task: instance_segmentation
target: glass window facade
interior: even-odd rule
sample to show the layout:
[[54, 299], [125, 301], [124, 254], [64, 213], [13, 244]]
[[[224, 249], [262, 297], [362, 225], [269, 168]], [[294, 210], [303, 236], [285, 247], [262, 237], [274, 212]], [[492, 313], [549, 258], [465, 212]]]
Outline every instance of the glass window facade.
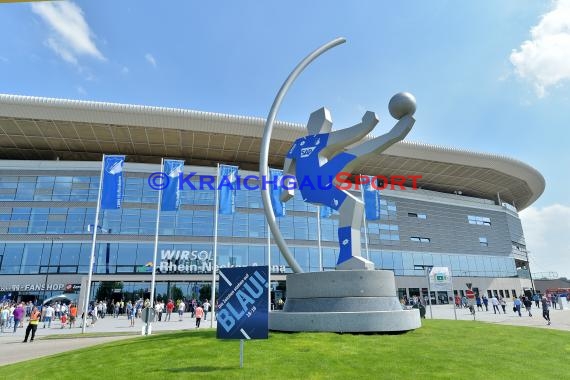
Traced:
[[[0, 181], [0, 233], [8, 237], [0, 246], [0, 274], [87, 273], [91, 244], [91, 233], [87, 232], [87, 226], [94, 223], [99, 174], [73, 176], [68, 173], [63, 175], [4, 176]], [[422, 235], [413, 235], [403, 229], [403, 220], [398, 219], [398, 208], [405, 199], [400, 200], [383, 196], [380, 202], [380, 220], [367, 222], [370, 259], [375, 263], [377, 268], [394, 270], [396, 275], [423, 276], [423, 272], [414, 270], [414, 265], [422, 264], [450, 266], [455, 276], [509, 277], [517, 275], [514, 259], [501, 254], [469, 255], [459, 253], [447, 254], [425, 251], [436, 245], [436, 241]], [[147, 185], [145, 173], [125, 173], [125, 183], [123, 208], [118, 210], [102, 210], [99, 222], [102, 230], [98, 233], [94, 273], [140, 273], [148, 270], [153, 254], [153, 244], [158, 194]], [[236, 213], [232, 215], [220, 215], [218, 229], [219, 240], [218, 264], [225, 265], [267, 264], [267, 224], [263, 213], [260, 191], [237, 190]], [[321, 219], [322, 258], [317, 247], [317, 208], [304, 202], [297, 191], [294, 198], [286, 204], [287, 216], [276, 219], [299, 264], [306, 271], [318, 271], [320, 261], [324, 269], [329, 270], [335, 267], [338, 251], [337, 242], [338, 214]], [[159, 263], [162, 250], [213, 251], [215, 192], [210, 190], [188, 190], [181, 192], [181, 208], [177, 212], [161, 212], [160, 228]], [[412, 216], [423, 220], [416, 234], [428, 231], [433, 218], [428, 219], [425, 213], [406, 213], [402, 219]], [[276, 247], [271, 246], [271, 265], [288, 266]], [[490, 225], [490, 218], [469, 215], [468, 220], [470, 224]], [[411, 236], [412, 250], [400, 246], [410, 241], [404, 236]]]

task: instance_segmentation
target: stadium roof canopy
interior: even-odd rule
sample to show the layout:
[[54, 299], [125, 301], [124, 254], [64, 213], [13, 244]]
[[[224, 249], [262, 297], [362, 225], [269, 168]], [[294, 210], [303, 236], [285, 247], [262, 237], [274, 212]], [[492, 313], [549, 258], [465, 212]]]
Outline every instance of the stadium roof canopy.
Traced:
[[[245, 169], [258, 170], [261, 138], [266, 119], [168, 108], [21, 96], [0, 94], [0, 159], [99, 161], [102, 154], [126, 154], [128, 162], [159, 163], [161, 157], [182, 158], [193, 165], [212, 166], [219, 162], [236, 164]], [[533, 203], [544, 192], [545, 180], [536, 169], [520, 161], [504, 156], [404, 141], [396, 144], [355, 170], [354, 174], [383, 175], [422, 175], [417, 185], [424, 189], [452, 193], [460, 191], [464, 195], [497, 200], [497, 193], [502, 200], [514, 204], [519, 211]], [[272, 137], [269, 162], [272, 167], [282, 167], [284, 158], [293, 141], [304, 134], [304, 125], [277, 121]]]

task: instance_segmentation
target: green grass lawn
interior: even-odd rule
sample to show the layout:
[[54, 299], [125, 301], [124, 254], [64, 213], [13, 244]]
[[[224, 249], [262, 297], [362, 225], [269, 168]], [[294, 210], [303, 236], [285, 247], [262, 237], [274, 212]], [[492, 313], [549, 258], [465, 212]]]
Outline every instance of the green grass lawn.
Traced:
[[213, 330], [190, 331], [129, 339], [6, 366], [0, 368], [1, 377], [13, 379], [74, 379], [78, 378], [117, 379], [191, 379], [195, 378], [292, 379], [412, 379], [546, 379], [570, 379], [570, 367], [567, 363], [570, 352], [570, 333], [556, 330], [507, 326], [468, 321], [426, 320], [421, 329], [400, 335], [361, 335], [322, 333], [271, 333], [269, 340], [245, 341], [244, 368], [239, 369], [239, 341], [218, 341]]

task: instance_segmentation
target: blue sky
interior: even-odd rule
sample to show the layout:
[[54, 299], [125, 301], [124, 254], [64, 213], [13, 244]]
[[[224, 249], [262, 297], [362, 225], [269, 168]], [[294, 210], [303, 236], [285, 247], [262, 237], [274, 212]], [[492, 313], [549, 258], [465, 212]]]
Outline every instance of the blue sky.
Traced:
[[366, 110], [373, 110], [382, 117], [376, 135], [395, 124], [386, 107], [394, 92], [411, 91], [418, 99], [417, 122], [408, 140], [507, 155], [536, 167], [548, 181], [544, 195], [530, 208], [521, 213], [536, 272], [554, 270], [566, 275], [560, 264], [570, 269], [570, 243], [564, 238], [570, 228], [569, 166], [570, 120], [570, 1], [517, 0], [464, 2], [450, 1], [309, 1], [229, 1], [203, 2], [191, 1], [102, 0], [33, 4], [0, 4], [0, 34], [11, 37], [0, 39], [0, 92], [5, 93], [177, 107], [216, 112], [265, 117], [281, 83], [301, 58], [318, 46], [340, 35], [349, 41], [324, 55], [303, 73], [289, 93], [277, 118], [287, 121], [305, 123], [310, 112], [324, 105], [330, 109], [337, 128], [355, 124]]

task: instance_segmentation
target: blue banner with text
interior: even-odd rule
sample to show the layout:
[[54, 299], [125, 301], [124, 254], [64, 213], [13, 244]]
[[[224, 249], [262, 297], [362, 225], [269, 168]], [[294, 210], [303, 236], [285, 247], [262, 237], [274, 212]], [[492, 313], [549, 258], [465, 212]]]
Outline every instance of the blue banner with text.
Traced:
[[180, 175], [184, 169], [184, 161], [180, 160], [175, 160], [165, 159], [163, 172], [168, 176], [169, 180], [162, 191], [161, 207], [161, 211], [174, 211], [178, 210], [180, 203], [180, 188], [179, 190]]
[[249, 267], [227, 268], [219, 268], [219, 301], [217, 313], [217, 339], [268, 339], [268, 266], [249, 266]]
[[101, 204], [101, 209], [120, 209], [121, 206], [124, 187], [123, 176], [123, 169], [125, 158], [123, 155], [108, 155], [104, 156], [103, 173]]

